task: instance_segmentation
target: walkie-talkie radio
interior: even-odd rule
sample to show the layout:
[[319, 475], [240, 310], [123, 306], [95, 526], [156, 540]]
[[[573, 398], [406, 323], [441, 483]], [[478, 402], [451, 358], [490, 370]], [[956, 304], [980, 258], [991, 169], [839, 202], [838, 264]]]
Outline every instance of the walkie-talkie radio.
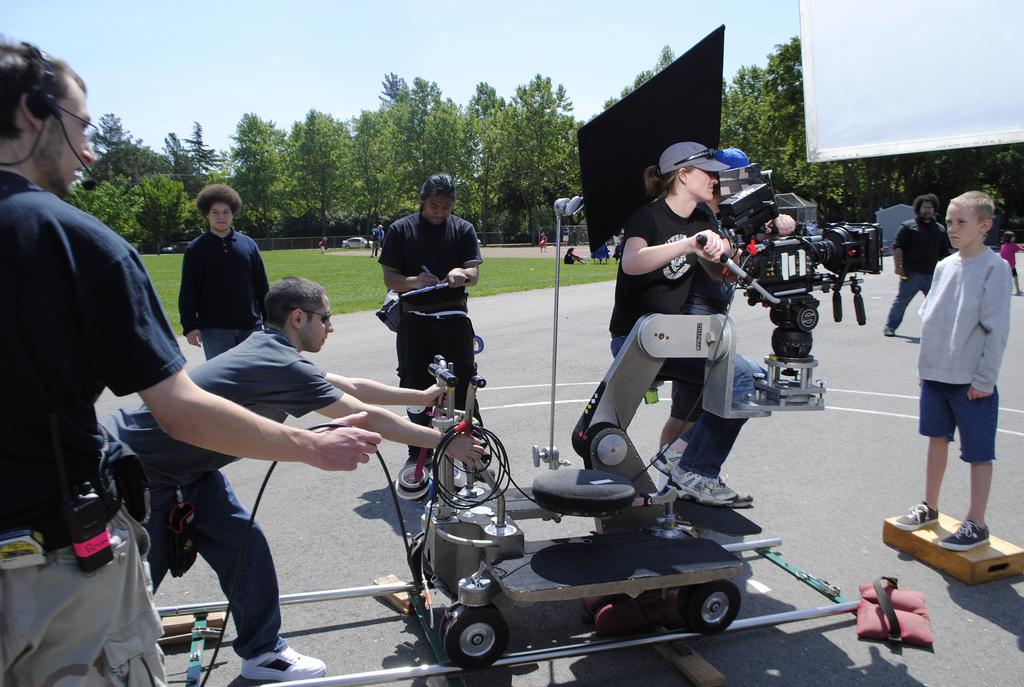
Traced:
[[106, 526], [108, 518], [103, 500], [92, 485], [86, 482], [73, 488], [68, 479], [64, 462], [62, 447], [59, 440], [59, 427], [57, 415], [53, 413], [50, 417], [51, 435], [55, 460], [60, 482], [59, 489], [63, 503], [62, 512], [70, 535], [71, 545], [81, 571], [85, 573], [94, 572], [113, 560], [113, 555], [109, 533]]

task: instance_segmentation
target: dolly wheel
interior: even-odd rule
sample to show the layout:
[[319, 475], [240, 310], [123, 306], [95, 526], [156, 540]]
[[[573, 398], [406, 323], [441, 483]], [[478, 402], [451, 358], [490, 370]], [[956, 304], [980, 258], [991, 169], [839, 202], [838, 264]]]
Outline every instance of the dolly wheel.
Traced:
[[482, 668], [490, 665], [504, 653], [509, 639], [509, 627], [498, 609], [491, 605], [479, 607], [467, 607], [456, 603], [449, 609], [442, 632], [444, 649], [450, 661], [463, 668]]
[[694, 631], [707, 635], [720, 633], [726, 629], [736, 617], [740, 606], [740, 595], [736, 586], [727, 580], [716, 580], [693, 587], [686, 604], [686, 616], [689, 627]]

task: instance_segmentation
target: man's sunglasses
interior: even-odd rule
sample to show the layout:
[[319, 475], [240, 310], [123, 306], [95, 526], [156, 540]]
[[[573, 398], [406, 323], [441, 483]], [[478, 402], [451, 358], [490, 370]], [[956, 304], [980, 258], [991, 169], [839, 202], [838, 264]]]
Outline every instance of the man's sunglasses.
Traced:
[[331, 316], [331, 311], [324, 313], [296, 306], [299, 309], [305, 312], [310, 314], [319, 316], [323, 324], [327, 324], [330, 320]]

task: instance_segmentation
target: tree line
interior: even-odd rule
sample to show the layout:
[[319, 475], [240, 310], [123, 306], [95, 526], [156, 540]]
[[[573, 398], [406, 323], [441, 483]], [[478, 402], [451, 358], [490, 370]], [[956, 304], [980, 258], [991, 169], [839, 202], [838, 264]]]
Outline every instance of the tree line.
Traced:
[[[444, 97], [436, 83], [417, 77], [410, 84], [394, 73], [384, 77], [378, 106], [346, 121], [314, 109], [286, 129], [253, 113], [244, 114], [235, 128], [229, 150], [217, 152], [204, 143], [201, 124], [195, 123], [188, 139], [169, 133], [158, 153], [133, 136], [114, 113], [101, 116], [93, 142], [98, 157], [94, 171], [99, 184], [92, 193], [75, 188], [70, 199], [132, 241], [159, 246], [194, 236], [204, 226], [191, 199], [207, 183], [229, 182], [243, 197], [243, 210], [235, 225], [258, 238], [356, 233], [417, 210], [419, 184], [432, 173], [445, 170], [454, 177], [458, 190], [457, 212], [475, 224], [488, 242], [526, 242], [535, 239], [539, 227], [550, 222], [552, 200], [580, 189], [576, 131], [580, 126], [565, 88], [538, 74], [506, 100], [484, 81], [464, 106]], [[741, 148], [764, 169], [772, 169], [776, 192], [792, 192], [819, 205], [819, 221], [874, 221], [874, 211], [932, 191], [944, 201], [970, 188], [988, 191], [1011, 224], [1024, 219], [1024, 179], [1017, 172], [1024, 161], [1022, 144], [822, 163], [806, 162], [802, 75], [799, 38], [775, 47], [765, 67], [745, 66], [724, 86], [721, 145]], [[620, 92], [623, 97], [673, 61], [672, 51], [665, 46], [652, 69], [643, 71]]]

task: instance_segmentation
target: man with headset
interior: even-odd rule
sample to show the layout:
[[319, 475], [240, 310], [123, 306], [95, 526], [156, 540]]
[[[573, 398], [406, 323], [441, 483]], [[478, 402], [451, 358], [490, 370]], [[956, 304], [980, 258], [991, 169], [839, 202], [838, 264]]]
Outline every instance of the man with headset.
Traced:
[[[169, 570], [175, 576], [183, 575], [194, 560], [196, 550], [215, 571], [225, 595], [231, 595], [235, 573], [240, 574], [231, 615], [237, 632], [232, 648], [242, 659], [242, 678], [281, 681], [324, 676], [324, 662], [295, 652], [279, 634], [281, 621], [277, 577], [268, 541], [257, 523], [249, 530], [250, 512], [240, 504], [221, 469], [238, 458], [179, 442], [160, 429], [147, 407], [134, 410], [120, 410], [99, 418], [104, 429], [138, 455], [149, 479], [152, 514], [145, 526], [153, 542], [148, 557], [155, 591]], [[199, 387], [276, 421], [314, 411], [332, 419], [367, 412], [366, 426], [390, 440], [434, 449], [441, 439], [441, 433], [362, 401], [392, 405], [433, 405], [441, 391], [435, 385], [423, 390], [401, 389], [366, 380], [326, 373], [299, 354], [320, 351], [331, 331], [329, 300], [321, 285], [300, 277], [285, 277], [270, 288], [266, 298], [267, 328], [188, 373]], [[455, 459], [470, 459], [481, 454], [479, 444], [466, 434], [454, 438], [447, 453]], [[190, 555], [176, 556], [175, 539], [195, 542]], [[241, 540], [248, 536], [244, 562], [239, 562]], [[187, 518], [188, 537], [176, 537]]]
[[[100, 458], [115, 460], [118, 452], [104, 442], [95, 417], [93, 403], [106, 386], [119, 395], [138, 392], [166, 431], [174, 437], [221, 452], [306, 463], [327, 470], [350, 470], [367, 461], [381, 437], [353, 426], [319, 434], [274, 423], [198, 388], [183, 371], [184, 359], [136, 251], [95, 218], [61, 201], [76, 176], [95, 158], [86, 134], [91, 126], [83, 80], [63, 61], [47, 58], [36, 46], [0, 42], [0, 316], [8, 327], [0, 347], [8, 384], [22, 396], [0, 418], [0, 600], [0, 685], [85, 684], [166, 684], [156, 640], [161, 632], [143, 562], [149, 538], [127, 511], [139, 514], [137, 486], [130, 469], [100, 467]], [[346, 419], [350, 425], [366, 418], [360, 416]]]

